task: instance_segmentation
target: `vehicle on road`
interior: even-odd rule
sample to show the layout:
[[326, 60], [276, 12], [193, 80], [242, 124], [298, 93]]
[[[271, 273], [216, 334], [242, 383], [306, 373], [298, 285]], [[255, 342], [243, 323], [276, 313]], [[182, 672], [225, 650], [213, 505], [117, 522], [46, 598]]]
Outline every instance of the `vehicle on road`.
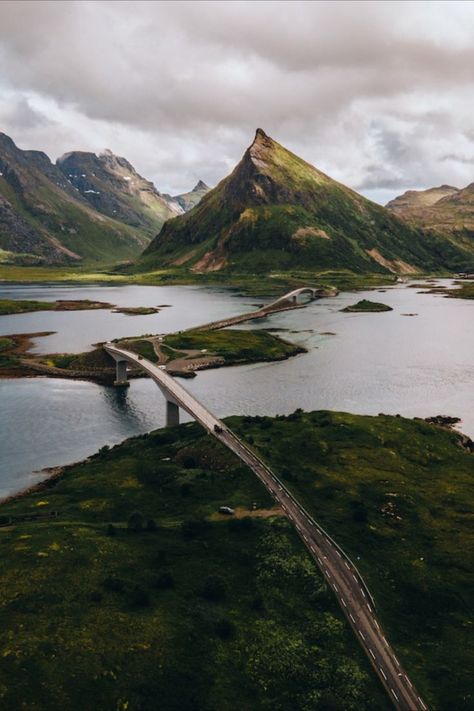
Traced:
[[216, 424], [214, 426], [214, 432], [217, 433], [222, 433], [223, 430], [222, 427]]
[[233, 515], [235, 512], [235, 510], [228, 506], [220, 506], [218, 510], [219, 513], [227, 515]]

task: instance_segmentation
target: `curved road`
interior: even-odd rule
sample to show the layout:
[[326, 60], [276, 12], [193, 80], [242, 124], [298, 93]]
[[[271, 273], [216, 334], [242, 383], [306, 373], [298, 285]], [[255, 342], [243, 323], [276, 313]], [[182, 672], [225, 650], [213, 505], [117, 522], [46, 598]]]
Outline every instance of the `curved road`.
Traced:
[[373, 600], [356, 567], [344, 552], [298, 502], [287, 488], [264, 462], [221, 421], [166, 372], [146, 359], [108, 342], [103, 348], [111, 355], [141, 368], [152, 378], [167, 398], [186, 411], [208, 431], [239, 457], [245, 464], [251, 468], [286, 513], [335, 594], [342, 609], [359, 641], [396, 708], [405, 711], [427, 711], [427, 706], [420, 697], [394, 653], [376, 617]]

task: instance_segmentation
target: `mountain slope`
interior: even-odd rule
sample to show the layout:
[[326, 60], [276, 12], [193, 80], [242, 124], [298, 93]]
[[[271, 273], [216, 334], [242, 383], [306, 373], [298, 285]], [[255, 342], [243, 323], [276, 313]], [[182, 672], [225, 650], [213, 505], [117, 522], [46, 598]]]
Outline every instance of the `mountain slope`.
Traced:
[[145, 251], [140, 263], [141, 268], [159, 265], [185, 265], [196, 271], [215, 271], [225, 268], [251, 272], [295, 268], [346, 268], [357, 271], [412, 272], [460, 266], [469, 256], [443, 238], [425, 236], [423, 232], [408, 225], [384, 208], [373, 203], [329, 177], [289, 151], [258, 129], [254, 141], [232, 173], [206, 194], [198, 205], [188, 213], [168, 221]]
[[188, 192], [174, 196], [165, 195], [164, 197], [168, 198], [172, 201], [178, 203], [184, 212], [188, 212], [200, 202], [200, 201], [211, 189], [200, 179], [192, 190]]
[[7, 135], [0, 133], [0, 249], [14, 254], [20, 260], [48, 263], [81, 262], [102, 262], [134, 257], [148, 242], [143, 236], [126, 225], [100, 214], [91, 207], [59, 169], [42, 151], [21, 151]]
[[167, 219], [182, 213], [183, 209], [178, 203], [167, 199], [157, 191], [153, 183], [142, 177], [125, 158], [114, 155], [109, 149], [99, 155], [93, 153], [76, 151], [65, 154], [57, 162], [57, 166], [85, 200], [91, 204], [93, 208], [105, 215], [121, 221], [143, 232], [151, 238]]
[[388, 203], [387, 208], [394, 212], [410, 224], [420, 227], [433, 234], [441, 234], [450, 239], [452, 243], [474, 253], [474, 182], [463, 189], [459, 189], [448, 186], [443, 186], [422, 191], [409, 191]]

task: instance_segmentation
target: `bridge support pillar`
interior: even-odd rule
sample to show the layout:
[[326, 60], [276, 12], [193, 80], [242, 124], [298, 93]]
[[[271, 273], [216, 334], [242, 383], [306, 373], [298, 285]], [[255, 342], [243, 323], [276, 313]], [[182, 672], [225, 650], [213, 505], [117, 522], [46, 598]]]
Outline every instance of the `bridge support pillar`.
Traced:
[[292, 302], [295, 303], [297, 303], [297, 295], [294, 295], [292, 298]]
[[123, 360], [116, 360], [116, 379], [114, 382], [114, 386], [129, 386], [129, 382], [127, 378], [127, 361]]
[[179, 407], [173, 402], [169, 400], [166, 400], [166, 425], [167, 427], [179, 425]]

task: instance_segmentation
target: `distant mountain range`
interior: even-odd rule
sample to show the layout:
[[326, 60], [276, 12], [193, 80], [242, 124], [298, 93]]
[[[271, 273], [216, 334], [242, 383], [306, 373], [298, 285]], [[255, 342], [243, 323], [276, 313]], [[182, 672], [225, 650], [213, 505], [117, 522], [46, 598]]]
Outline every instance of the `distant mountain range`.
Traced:
[[419, 191], [408, 191], [388, 203], [386, 207], [410, 224], [422, 228], [429, 233], [446, 236], [454, 244], [474, 253], [474, 182], [466, 187], [462, 189], [446, 185]]
[[0, 133], [0, 260], [24, 263], [108, 263], [137, 257], [168, 218], [182, 214], [200, 199], [208, 189], [201, 180], [192, 192], [172, 197], [162, 195], [151, 182], [139, 175], [128, 161], [107, 151], [100, 155], [84, 152], [66, 153], [54, 165], [45, 153], [19, 149], [9, 137]]
[[256, 272], [291, 269], [349, 269], [353, 271], [411, 273], [444, 269], [460, 269], [473, 262], [471, 252], [442, 235], [430, 234], [400, 218], [390, 210], [375, 204], [343, 185], [335, 181], [282, 146], [258, 128], [254, 140], [233, 172], [205, 195], [194, 209], [165, 223], [156, 237], [146, 249], [140, 261], [140, 268], [163, 266], [185, 266], [197, 272], [228, 270]]

